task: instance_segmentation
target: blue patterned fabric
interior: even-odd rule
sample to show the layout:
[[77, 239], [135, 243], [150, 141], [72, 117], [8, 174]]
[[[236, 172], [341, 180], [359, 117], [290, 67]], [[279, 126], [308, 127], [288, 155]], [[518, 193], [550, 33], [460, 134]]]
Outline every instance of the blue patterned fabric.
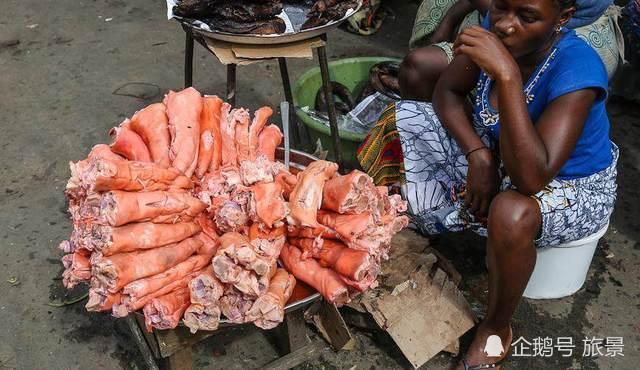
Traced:
[[[463, 208], [463, 200], [457, 196], [465, 189], [468, 164], [462, 151], [441, 124], [430, 102], [400, 101], [395, 106], [397, 127], [404, 155], [405, 183], [402, 187], [402, 193], [408, 204], [413, 223], [424, 233], [433, 235], [449, 231], [458, 231], [469, 229], [486, 236], [487, 229]], [[537, 247], [546, 247], [581, 239], [594, 233], [606, 225], [613, 210], [616, 197], [616, 164], [619, 150], [612, 144], [612, 162], [607, 168], [588, 177], [568, 180], [555, 179], [540, 192], [533, 196], [540, 206], [542, 217], [542, 227], [536, 243]], [[485, 144], [492, 148], [495, 144], [487, 127], [474, 122], [474, 128]], [[509, 178], [504, 176], [500, 189], [505, 190], [513, 188]]]
[[[574, 31], [564, 29], [564, 34], [546, 58], [537, 68], [524, 86], [524, 92], [529, 114], [533, 123], [537, 122], [548, 105], [555, 99], [563, 95], [583, 89], [592, 88], [599, 90], [599, 96], [591, 108], [580, 137], [570, 158], [560, 170], [558, 179], [573, 179], [588, 176], [607, 168], [612, 160], [609, 133], [610, 125], [605, 106], [608, 86], [607, 73], [601, 60], [593, 49], [577, 36]], [[489, 96], [494, 82], [482, 71], [478, 82], [474, 113], [474, 118], [478, 123], [488, 127], [494, 139], [498, 141], [500, 134], [500, 113], [490, 105]]]

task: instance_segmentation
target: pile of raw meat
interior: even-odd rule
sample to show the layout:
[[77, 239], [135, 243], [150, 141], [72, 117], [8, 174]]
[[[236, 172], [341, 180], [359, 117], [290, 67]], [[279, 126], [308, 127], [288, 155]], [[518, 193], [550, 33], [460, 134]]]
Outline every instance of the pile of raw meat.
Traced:
[[354, 295], [376, 285], [381, 261], [387, 259], [392, 236], [407, 225], [406, 205], [398, 195], [389, 195], [385, 187], [375, 187], [368, 175], [357, 171], [341, 176], [335, 163], [317, 160], [297, 174], [275, 160], [276, 149], [283, 138], [278, 127], [267, 123], [273, 112], [269, 107], [260, 108], [252, 115], [245, 109], [235, 109], [215, 96], [202, 96], [192, 87], [179, 92], [169, 92], [163, 102], [150, 105], [111, 130], [112, 143], [96, 145], [85, 160], [70, 163], [71, 176], [66, 189], [73, 229], [70, 238], [59, 245], [65, 253], [63, 283], [69, 289], [82, 282], [90, 285], [87, 311], [110, 311], [118, 318], [142, 309], [148, 330], [175, 328], [181, 320], [192, 330], [216, 330], [222, 317], [233, 323], [252, 322], [262, 328], [274, 328], [284, 319], [284, 310], [298, 279], [316, 289], [329, 301], [339, 305], [345, 304]]

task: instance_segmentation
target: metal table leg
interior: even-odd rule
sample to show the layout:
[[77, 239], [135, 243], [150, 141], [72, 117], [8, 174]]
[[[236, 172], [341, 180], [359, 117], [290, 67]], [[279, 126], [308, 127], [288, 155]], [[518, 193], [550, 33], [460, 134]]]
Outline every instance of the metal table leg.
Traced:
[[185, 53], [184, 76], [184, 86], [185, 88], [193, 86], [193, 63], [194, 43], [193, 32], [189, 29], [185, 28], [186, 41], [185, 42]]
[[306, 126], [300, 125], [295, 113], [295, 109], [292, 92], [290, 79], [286, 59], [287, 58], [281, 57], [278, 60], [284, 91], [285, 99], [289, 104], [289, 111], [290, 127], [292, 130], [292, 134], [294, 143], [294, 147], [305, 149], [307, 149], [309, 142], [308, 138], [309, 138]]
[[324, 93], [327, 104], [327, 108], [334, 151], [335, 161], [337, 162], [341, 169], [344, 169], [342, 157], [342, 149], [340, 145], [339, 133], [337, 123], [337, 117], [333, 95], [331, 89], [328, 63], [325, 45], [317, 48]]
[[235, 107], [236, 103], [236, 72], [237, 64], [227, 64], [227, 82], [226, 97], [226, 101], [231, 105]]

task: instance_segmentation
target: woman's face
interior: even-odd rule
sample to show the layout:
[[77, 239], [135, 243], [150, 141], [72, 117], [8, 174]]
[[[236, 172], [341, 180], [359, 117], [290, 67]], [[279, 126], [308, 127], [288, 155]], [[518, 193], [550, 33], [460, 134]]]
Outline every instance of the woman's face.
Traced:
[[548, 46], [558, 25], [564, 25], [573, 13], [573, 9], [561, 10], [556, 2], [552, 0], [494, 0], [490, 9], [490, 30], [498, 36], [507, 48], [516, 59], [536, 52]]

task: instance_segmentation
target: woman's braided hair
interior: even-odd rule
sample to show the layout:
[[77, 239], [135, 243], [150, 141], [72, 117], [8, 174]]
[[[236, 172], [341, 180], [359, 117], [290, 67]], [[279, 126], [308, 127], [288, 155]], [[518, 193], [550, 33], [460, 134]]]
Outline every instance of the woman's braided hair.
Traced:
[[555, 0], [562, 10], [567, 9], [571, 7], [575, 7], [576, 5], [576, 0]]

